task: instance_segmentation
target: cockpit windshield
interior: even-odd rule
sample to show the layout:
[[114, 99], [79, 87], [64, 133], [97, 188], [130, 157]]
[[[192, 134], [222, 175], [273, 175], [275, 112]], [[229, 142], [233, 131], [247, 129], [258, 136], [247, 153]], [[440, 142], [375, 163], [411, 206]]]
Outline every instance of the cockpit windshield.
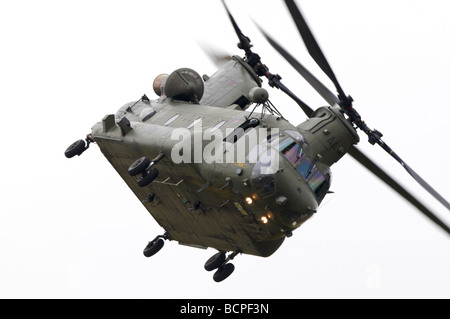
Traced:
[[302, 176], [306, 180], [310, 178], [316, 167], [315, 166], [311, 161], [309, 158], [305, 158], [305, 160], [298, 166], [297, 170]]
[[298, 172], [308, 184], [319, 200], [323, 199], [329, 188], [330, 184], [330, 172], [323, 174], [317, 167], [316, 162], [307, 157], [304, 151], [298, 143], [292, 138], [287, 138], [279, 143], [279, 150], [288, 161], [295, 167]]
[[274, 176], [277, 170], [278, 161], [273, 161], [271, 154], [264, 152], [261, 156], [259, 160], [255, 165], [252, 172], [251, 177], [253, 183], [256, 187], [259, 194], [263, 197], [269, 196], [275, 193], [275, 183]]
[[[262, 145], [256, 145], [247, 155], [245, 159], [256, 162], [251, 175], [251, 179], [261, 197], [271, 196], [276, 192], [274, 177], [279, 168], [278, 151], [287, 159], [315, 194], [316, 198], [321, 201], [328, 191], [330, 185], [331, 173], [328, 168], [318, 163], [318, 159], [311, 160], [307, 155], [302, 147], [306, 145], [302, 135], [294, 131], [286, 131], [283, 133], [275, 133], [267, 136]], [[284, 133], [287, 133], [287, 137]]]
[[[292, 143], [288, 144], [285, 148], [281, 150], [282, 154], [295, 166], [298, 166], [305, 156], [304, 152], [298, 144], [292, 141]], [[287, 139], [290, 140], [292, 139]]]

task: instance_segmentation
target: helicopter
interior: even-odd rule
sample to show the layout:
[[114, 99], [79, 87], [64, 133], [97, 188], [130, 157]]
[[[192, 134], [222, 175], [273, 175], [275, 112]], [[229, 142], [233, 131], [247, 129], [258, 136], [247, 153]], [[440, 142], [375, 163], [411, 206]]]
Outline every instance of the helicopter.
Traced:
[[[219, 250], [204, 264], [207, 271], [215, 271], [213, 278], [218, 283], [233, 274], [234, 266], [231, 262], [239, 253], [265, 257], [271, 256], [293, 232], [316, 213], [320, 204], [329, 192], [332, 177], [330, 167], [347, 154], [354, 158], [449, 234], [450, 228], [355, 146], [360, 142], [357, 129], [366, 134], [370, 144], [377, 144], [401, 164], [412, 177], [449, 210], [450, 204], [430, 186], [383, 141], [381, 133], [368, 127], [353, 106], [353, 100], [343, 90], [294, 1], [285, 0], [289, 11], [311, 56], [335, 85], [337, 96], [328, 89], [292, 56], [260, 28], [267, 40], [311, 85], [330, 105], [313, 110], [283, 84], [279, 75], [270, 73], [268, 67], [261, 62], [261, 57], [253, 51], [250, 39], [243, 34], [224, 2], [225, 8], [239, 40], [238, 47], [246, 53], [244, 57], [234, 56], [213, 75], [201, 77], [196, 71], [186, 68], [156, 77], [152, 87], [160, 99], [151, 100], [145, 95], [138, 101], [127, 103], [114, 114], [108, 114], [95, 125], [85, 139], [71, 144], [64, 154], [69, 158], [82, 154], [93, 143], [98, 145], [103, 154], [165, 232], [148, 243], [143, 254], [149, 258], [162, 249], [165, 240], [172, 240], [188, 246]], [[309, 119], [296, 126], [289, 123], [268, 99], [268, 91], [262, 88], [262, 77], [267, 78], [269, 86], [280, 89], [296, 102]], [[254, 111], [258, 105], [264, 110], [259, 114]]]

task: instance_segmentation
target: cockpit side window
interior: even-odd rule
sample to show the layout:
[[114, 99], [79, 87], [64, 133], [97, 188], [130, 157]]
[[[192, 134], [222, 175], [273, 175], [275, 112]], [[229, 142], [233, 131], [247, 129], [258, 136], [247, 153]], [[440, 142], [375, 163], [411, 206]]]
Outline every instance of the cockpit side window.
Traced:
[[308, 182], [309, 185], [319, 199], [322, 199], [326, 194], [330, 186], [329, 178], [327, 178], [319, 171], [318, 170]]
[[313, 191], [316, 191], [322, 184], [325, 180], [325, 178], [320, 171], [317, 171], [314, 175], [309, 181], [308, 183]]

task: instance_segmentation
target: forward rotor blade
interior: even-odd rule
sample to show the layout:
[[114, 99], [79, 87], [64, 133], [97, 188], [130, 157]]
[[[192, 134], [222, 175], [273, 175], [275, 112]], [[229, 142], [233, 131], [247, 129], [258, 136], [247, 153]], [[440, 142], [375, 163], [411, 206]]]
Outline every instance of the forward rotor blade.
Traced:
[[385, 172], [376, 164], [364, 154], [354, 146], [352, 146], [348, 153], [361, 164], [384, 182], [405, 199], [413, 205], [426, 216], [450, 235], [450, 228], [411, 194], [399, 184]]
[[319, 66], [330, 79], [335, 86], [341, 100], [344, 104], [345, 107], [351, 107], [351, 99], [345, 94], [336, 77], [330, 65], [324, 55], [311, 31], [306, 22], [295, 3], [294, 0], [285, 0], [287, 6], [291, 14], [303, 40], [309, 53]]
[[323, 53], [319, 46], [306, 22], [295, 3], [294, 0], [285, 0], [287, 6], [295, 22], [309, 53], [319, 66], [328, 76], [335, 86], [343, 103], [343, 106], [352, 121], [369, 136], [369, 141], [372, 144], [377, 143], [399, 162], [414, 179], [426, 190], [447, 208], [450, 210], [450, 204], [426, 182], [381, 140], [381, 134], [377, 131], [369, 129], [365, 123], [361, 119], [358, 113], [352, 107], [352, 99], [346, 96]]
[[432, 195], [439, 201], [448, 209], [450, 210], [450, 203], [447, 201], [424, 180], [410, 167], [405, 163], [403, 163], [403, 165], [407, 172], [423, 187]]
[[448, 209], [450, 210], [450, 203], [442, 196], [432, 187], [422, 178], [408, 165], [388, 146], [382, 141], [383, 145], [379, 143], [382, 148], [389, 152], [390, 155], [399, 162], [412, 177], [426, 190], [442, 204]]
[[[435, 190], [409, 166], [381, 139], [382, 135], [379, 131], [370, 129], [365, 123], [359, 118], [355, 122], [357, 126], [367, 134], [369, 138], [369, 142], [373, 145], [376, 143], [399, 163], [400, 163], [411, 176], [427, 191], [449, 210], [450, 210], [450, 203], [446, 200]], [[357, 114], [353, 108], [351, 112], [355, 112]]]
[[201, 48], [214, 64], [217, 68], [219, 68], [223, 66], [227, 62], [232, 60], [232, 56], [226, 52], [203, 42], [201, 41], [196, 41], [200, 48]]
[[256, 22], [254, 22], [260, 31], [264, 36], [271, 46], [282, 55], [301, 76], [327, 101], [331, 107], [340, 103], [339, 98], [334, 94], [323, 84], [296, 59], [279, 44], [264, 31]]
[[224, 6], [230, 19], [234, 29], [240, 41], [238, 45], [239, 48], [244, 50], [246, 54], [246, 63], [252, 67], [255, 72], [258, 76], [265, 76], [269, 80], [268, 84], [272, 87], [275, 87], [281, 90], [294, 100], [301, 108], [305, 114], [309, 117], [313, 114], [314, 110], [310, 107], [298, 97], [284, 85], [281, 81], [281, 77], [277, 74], [272, 74], [266, 65], [262, 63], [259, 55], [253, 52], [252, 53], [250, 39], [242, 33], [231, 13], [228, 8], [224, 0], [222, 0]]

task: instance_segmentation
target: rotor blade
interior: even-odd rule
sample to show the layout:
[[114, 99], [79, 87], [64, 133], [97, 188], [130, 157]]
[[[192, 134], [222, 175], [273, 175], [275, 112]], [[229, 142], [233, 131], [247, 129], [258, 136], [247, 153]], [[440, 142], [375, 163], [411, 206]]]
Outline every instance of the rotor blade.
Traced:
[[238, 37], [240, 42], [239, 44], [239, 48], [244, 50], [247, 54], [252, 54], [251, 49], [252, 45], [250, 43], [250, 39], [242, 33], [242, 32], [234, 19], [225, 2], [225, 0], [221, 0], [226, 10], [230, 20], [236, 33]]
[[336, 77], [331, 67], [319, 46], [306, 22], [295, 3], [294, 0], [285, 0], [287, 6], [291, 14], [310, 55], [324, 72], [328, 76], [335, 86], [340, 98], [346, 107], [351, 107], [351, 99], [345, 94]]
[[265, 76], [269, 80], [268, 84], [272, 87], [275, 87], [281, 90], [294, 100], [301, 108], [305, 114], [310, 118], [313, 113], [315, 111], [299, 98], [282, 83], [281, 82], [281, 77], [277, 74], [272, 74], [266, 65], [262, 63], [259, 55], [253, 52], [252, 53], [250, 39], [242, 33], [235, 20], [231, 14], [224, 0], [222, 0], [223, 4], [225, 8], [237, 35], [240, 41], [238, 45], [239, 48], [244, 50], [246, 54], [246, 62], [255, 72], [259, 76]]
[[422, 178], [408, 165], [383, 141], [379, 138], [376, 142], [378, 144], [395, 159], [399, 162], [412, 177], [426, 190], [442, 204], [448, 209], [450, 210], [450, 203], [442, 196]]
[[426, 216], [436, 224], [441, 227], [444, 231], [450, 234], [450, 228], [411, 194], [399, 184], [385, 172], [376, 164], [364, 154], [354, 146], [352, 146], [349, 151], [349, 155], [355, 159], [370, 171], [384, 182], [405, 199], [413, 205]]
[[450, 210], [450, 203], [447, 201], [424, 180], [410, 167], [405, 163], [403, 161], [403, 165], [407, 172], [423, 187], [440, 202], [448, 209]]
[[266, 73], [266, 77], [267, 77], [269, 81], [269, 85], [276, 87], [285, 93], [295, 101], [301, 108], [306, 115], [307, 115], [309, 119], [315, 111], [305, 103], [286, 87], [280, 80], [281, 78], [278, 76], [270, 73]]
[[283, 56], [301, 76], [328, 102], [330, 106], [334, 106], [335, 104], [339, 104], [340, 101], [338, 97], [334, 94], [298, 61], [280, 45], [273, 39], [254, 21], [254, 22], [260, 31], [264, 36], [271, 46]]
[[223, 66], [227, 62], [232, 60], [232, 56], [226, 52], [215, 47], [209, 44], [207, 44], [202, 41], [197, 40], [197, 43], [199, 46], [201, 48], [214, 64], [217, 68], [219, 68]]

